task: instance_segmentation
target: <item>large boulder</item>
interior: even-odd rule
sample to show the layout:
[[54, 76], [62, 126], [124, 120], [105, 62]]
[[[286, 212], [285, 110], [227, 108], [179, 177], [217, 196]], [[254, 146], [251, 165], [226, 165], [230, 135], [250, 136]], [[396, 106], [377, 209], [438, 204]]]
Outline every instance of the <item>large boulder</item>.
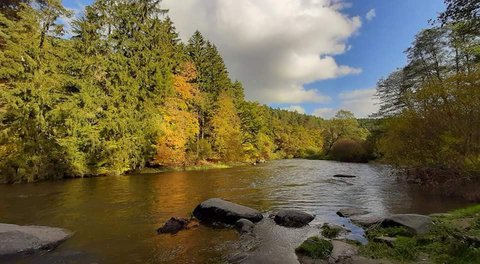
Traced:
[[382, 227], [403, 226], [408, 228], [417, 234], [423, 234], [429, 231], [433, 223], [431, 217], [423, 215], [413, 214], [398, 214], [385, 218], [382, 222]]
[[273, 216], [274, 221], [279, 225], [287, 227], [292, 227], [299, 228], [305, 226], [313, 220], [316, 217], [312, 215], [301, 211], [295, 210], [282, 210], [278, 212]]
[[65, 229], [41, 226], [23, 226], [8, 224], [0, 224], [0, 255], [12, 255], [22, 253], [31, 253], [40, 250], [49, 250], [53, 249], [72, 235], [72, 232]]
[[258, 211], [254, 209], [217, 198], [212, 198], [201, 203], [194, 209], [193, 214], [197, 219], [203, 222], [210, 223], [220, 223], [230, 225], [234, 225], [239, 220], [243, 218], [251, 221], [255, 223], [260, 221], [263, 219], [263, 215]]

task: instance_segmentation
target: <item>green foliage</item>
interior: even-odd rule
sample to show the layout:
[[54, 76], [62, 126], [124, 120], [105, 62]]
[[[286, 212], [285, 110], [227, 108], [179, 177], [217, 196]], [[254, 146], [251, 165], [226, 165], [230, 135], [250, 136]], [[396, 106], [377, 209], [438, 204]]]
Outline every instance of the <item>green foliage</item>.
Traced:
[[84, 15], [68, 25], [72, 30], [70, 39], [65, 38], [63, 21], [72, 14], [57, 0], [8, 0], [0, 4], [0, 112], [0, 182], [29, 182], [67, 177], [120, 174], [140, 169], [148, 165], [181, 167], [200, 166], [206, 164], [227, 162], [253, 162], [266, 159], [317, 157], [323, 154], [325, 121], [319, 118], [272, 108], [245, 100], [242, 84], [231, 80], [224, 62], [215, 45], [196, 32], [187, 43], [181, 43], [173, 23], [167, 16], [159, 0], [126, 1], [97, 0], [85, 8]]
[[446, 0], [447, 9], [441, 13], [438, 20], [440, 24], [424, 30], [417, 35], [411, 47], [407, 50], [408, 64], [379, 82], [377, 92], [380, 102], [379, 116], [386, 118], [383, 132], [379, 134], [378, 149], [386, 161], [402, 167], [425, 171], [416, 176], [420, 182], [437, 185], [447, 181], [469, 178], [480, 175], [480, 111], [480, 79], [479, 56], [480, 47], [479, 12], [480, 6], [477, 1]]
[[367, 154], [367, 150], [363, 145], [369, 134], [369, 130], [361, 125], [351, 112], [343, 110], [337, 112], [334, 118], [326, 122], [323, 132], [324, 142], [324, 153], [328, 158], [340, 161], [351, 162], [367, 162], [369, 157]]
[[326, 259], [331, 253], [333, 249], [333, 246], [331, 242], [320, 238], [318, 237], [310, 237], [299, 246], [295, 251], [298, 254], [304, 255], [314, 259]]
[[338, 161], [347, 162], [368, 162], [368, 158], [366, 149], [363, 142], [361, 142], [349, 139], [343, 139], [336, 142], [333, 146], [330, 154], [331, 158]]

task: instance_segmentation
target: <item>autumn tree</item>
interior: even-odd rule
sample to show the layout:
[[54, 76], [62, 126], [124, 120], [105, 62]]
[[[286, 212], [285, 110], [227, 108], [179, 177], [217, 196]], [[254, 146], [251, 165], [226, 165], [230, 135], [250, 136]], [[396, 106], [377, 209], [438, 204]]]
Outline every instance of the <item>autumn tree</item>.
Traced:
[[199, 91], [195, 85], [190, 82], [196, 78], [196, 71], [194, 65], [188, 62], [183, 64], [181, 72], [174, 77], [174, 85], [175, 95], [165, 100], [163, 111], [163, 120], [160, 125], [161, 134], [158, 140], [156, 157], [155, 161], [162, 165], [171, 166], [185, 166], [188, 162], [188, 155], [192, 150], [187, 148], [195, 143], [199, 130], [199, 124], [197, 116], [194, 110], [195, 105], [198, 101]]
[[243, 158], [242, 147], [241, 121], [238, 115], [232, 98], [224, 92], [219, 95], [215, 113], [212, 119], [213, 135], [213, 140], [216, 151], [221, 158], [226, 161], [238, 161]]

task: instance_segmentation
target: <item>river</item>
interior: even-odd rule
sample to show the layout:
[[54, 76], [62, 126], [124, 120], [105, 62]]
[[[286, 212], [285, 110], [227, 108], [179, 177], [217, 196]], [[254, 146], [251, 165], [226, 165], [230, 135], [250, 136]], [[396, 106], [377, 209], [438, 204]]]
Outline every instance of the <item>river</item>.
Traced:
[[[66, 228], [75, 232], [74, 236], [51, 252], [39, 255], [0, 259], [2, 263], [106, 263], [222, 263], [234, 250], [238, 235], [234, 230], [214, 229], [205, 227], [181, 232], [176, 235], [156, 235], [156, 229], [172, 216], [189, 216], [196, 205], [202, 201], [214, 197], [219, 197], [266, 212], [282, 208], [298, 209], [317, 215], [312, 225], [327, 222], [350, 225], [347, 220], [336, 216], [336, 210], [345, 207], [362, 207], [378, 215], [393, 213], [440, 213], [468, 204], [462, 200], [443, 199], [439, 195], [419, 190], [402, 183], [391, 176], [391, 168], [381, 165], [340, 163], [328, 161], [296, 160], [279, 160], [256, 166], [248, 166], [229, 169], [136, 175], [68, 180], [19, 185], [0, 185], [0, 222], [24, 225], [42, 225]], [[333, 174], [351, 174], [359, 176], [353, 179], [334, 179]]]

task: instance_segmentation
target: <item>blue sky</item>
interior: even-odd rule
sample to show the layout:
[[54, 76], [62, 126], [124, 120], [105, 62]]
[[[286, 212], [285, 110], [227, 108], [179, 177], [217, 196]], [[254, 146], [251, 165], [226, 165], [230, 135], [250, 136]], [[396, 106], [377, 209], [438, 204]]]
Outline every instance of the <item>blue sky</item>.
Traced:
[[[218, 46], [233, 77], [243, 82], [246, 90], [247, 98], [276, 107], [295, 110], [328, 118], [341, 108], [350, 110], [360, 117], [365, 117], [377, 108], [373, 95], [375, 86], [378, 80], [406, 63], [404, 52], [413, 40], [416, 33], [429, 26], [428, 20], [434, 18], [444, 7], [443, 0], [337, 0], [343, 7], [322, 7], [331, 0], [180, 0], [163, 0], [164, 5], [170, 9], [170, 15], [175, 23], [182, 39], [186, 40], [197, 28]], [[89, 4], [91, 0], [64, 0], [64, 4], [70, 8], [80, 10], [85, 5]]]

